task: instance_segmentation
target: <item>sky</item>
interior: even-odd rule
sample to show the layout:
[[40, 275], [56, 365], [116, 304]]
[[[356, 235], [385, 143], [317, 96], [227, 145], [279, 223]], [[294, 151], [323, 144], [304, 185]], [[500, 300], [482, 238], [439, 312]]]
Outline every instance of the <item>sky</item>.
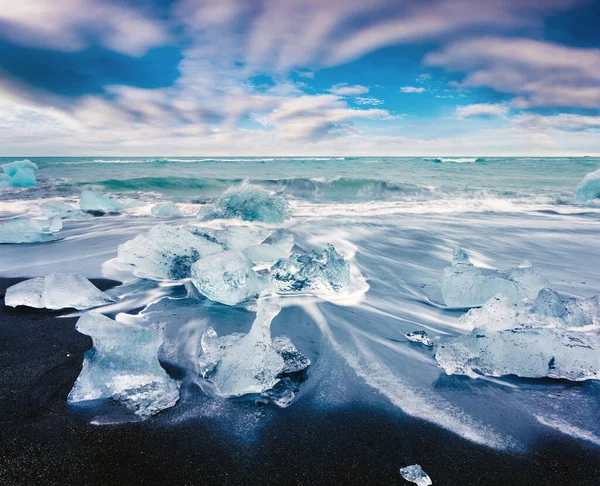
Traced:
[[600, 0], [62, 0], [0, 0], [0, 156], [89, 155], [370, 155], [391, 156], [472, 155], [575, 156], [600, 154]]

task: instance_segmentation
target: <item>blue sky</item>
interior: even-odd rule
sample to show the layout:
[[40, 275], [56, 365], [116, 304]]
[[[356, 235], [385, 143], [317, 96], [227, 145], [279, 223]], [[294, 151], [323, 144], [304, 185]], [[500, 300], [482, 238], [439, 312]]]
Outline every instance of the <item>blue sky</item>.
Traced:
[[600, 155], [600, 3], [589, 0], [316, 0], [118, 0], [26, 0], [16, 3], [0, 0], [0, 68], [0, 155], [358, 155]]

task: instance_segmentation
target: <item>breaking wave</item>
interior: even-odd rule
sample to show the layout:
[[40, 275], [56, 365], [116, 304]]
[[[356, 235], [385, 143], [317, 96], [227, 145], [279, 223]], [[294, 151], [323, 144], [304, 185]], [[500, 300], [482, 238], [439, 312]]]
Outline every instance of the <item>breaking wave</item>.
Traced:
[[483, 162], [486, 160], [482, 158], [473, 157], [469, 158], [467, 157], [463, 157], [465, 158], [437, 158], [433, 159], [434, 162], [439, 163], [470, 163]]

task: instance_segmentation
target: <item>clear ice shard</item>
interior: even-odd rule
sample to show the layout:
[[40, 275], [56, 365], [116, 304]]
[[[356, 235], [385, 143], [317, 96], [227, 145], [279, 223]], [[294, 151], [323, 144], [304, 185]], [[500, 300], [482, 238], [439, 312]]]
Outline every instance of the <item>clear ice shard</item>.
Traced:
[[418, 486], [431, 486], [432, 482], [430, 478], [424, 471], [420, 465], [416, 464], [416, 465], [407, 466], [400, 469], [400, 473], [404, 479], [417, 485]]
[[576, 190], [576, 200], [579, 202], [585, 202], [590, 201], [594, 199], [600, 198], [600, 169], [597, 170], [586, 175], [579, 185]]
[[340, 291], [350, 286], [350, 266], [330, 243], [322, 252], [313, 251], [309, 254], [303, 255], [294, 253], [288, 258], [279, 260], [273, 264], [270, 270], [272, 282], [281, 290], [286, 291], [321, 290], [327, 290]]
[[454, 253], [452, 265], [444, 269], [442, 288], [442, 296], [445, 303], [448, 307], [461, 308], [476, 307], [482, 305], [491, 298], [498, 294], [504, 294], [514, 302], [518, 302], [524, 299], [534, 299], [541, 289], [549, 286], [549, 282], [543, 277], [532, 266], [523, 266], [507, 270], [497, 270], [477, 267], [472, 264], [464, 250], [458, 249]]
[[254, 245], [249, 247], [244, 250], [245, 255], [255, 264], [271, 262], [285, 258], [289, 255], [285, 251], [278, 247], [267, 244], [262, 244], [258, 245]]
[[62, 223], [60, 219], [56, 218], [52, 220], [40, 220], [24, 218], [15, 218], [0, 222], [0, 243], [30, 243], [47, 242], [57, 240], [59, 237], [54, 234], [62, 228]]
[[157, 352], [162, 342], [161, 332], [143, 326], [118, 322], [100, 314], [89, 312], [80, 317], [75, 328], [81, 333], [91, 336], [94, 346], [85, 355], [82, 371], [68, 397], [68, 402], [72, 404], [102, 399], [111, 399], [123, 405], [142, 419], [147, 418], [175, 405], [179, 398], [179, 387], [177, 382], [170, 378], [161, 366], [157, 357]]
[[8, 288], [5, 297], [5, 305], [12, 307], [21, 305], [36, 308], [44, 308], [54, 310], [69, 308], [81, 310], [104, 305], [114, 302], [114, 299], [94, 286], [87, 278], [78, 274], [54, 273], [43, 277], [39, 277], [23, 281]]
[[247, 221], [259, 221], [267, 223], [281, 223], [290, 216], [290, 208], [288, 203], [284, 196], [278, 194], [274, 194], [259, 186], [249, 184], [246, 180], [239, 185], [234, 186], [225, 191], [215, 202], [214, 210], [205, 217], [210, 218], [238, 218]]
[[85, 190], [81, 193], [80, 204], [80, 208], [84, 211], [95, 213], [117, 213], [122, 211], [126, 208], [122, 204], [107, 197], [96, 193], [90, 190]]
[[151, 212], [153, 216], [159, 217], [180, 218], [184, 216], [180, 209], [174, 203], [170, 202], [165, 202], [163, 203], [159, 203], [152, 207]]
[[600, 379], [600, 337], [594, 334], [549, 328], [517, 328], [498, 331], [490, 331], [483, 329], [476, 329], [473, 333], [453, 339], [439, 346], [436, 355], [437, 363], [449, 374], [458, 374], [473, 377], [514, 375], [526, 378], [540, 378], [545, 377], [575, 381], [582, 381], [590, 379]]
[[235, 334], [218, 337], [213, 328], [208, 328], [201, 338], [200, 373], [202, 377], [213, 382], [220, 394], [227, 396], [239, 396], [249, 394], [264, 394], [275, 387], [285, 379], [283, 375], [304, 370], [311, 362], [298, 351], [287, 337], [271, 339], [270, 324], [281, 310], [279, 305], [264, 300], [259, 303], [255, 320], [248, 334]]
[[48, 218], [56, 218], [65, 219], [78, 218], [86, 216], [84, 212], [67, 204], [63, 203], [59, 201], [46, 201], [40, 205], [41, 212]]
[[415, 343], [423, 345], [427, 347], [433, 347], [433, 343], [425, 331], [417, 330], [419, 331], [414, 331], [407, 334], [405, 336], [409, 341]]
[[257, 297], [268, 286], [267, 282], [254, 271], [251, 262], [242, 252], [233, 250], [213, 255], [209, 258], [201, 258], [191, 266], [191, 276], [192, 282], [199, 292], [211, 300], [232, 306], [249, 299]]
[[223, 247], [213, 240], [207, 238], [200, 228], [192, 226], [172, 226], [160, 224], [151, 228], [147, 234], [141, 234], [119, 246], [118, 251], [118, 259], [122, 262], [131, 266], [137, 276], [156, 279], [178, 280], [190, 277], [190, 269], [192, 264], [201, 258], [218, 253], [223, 251]]

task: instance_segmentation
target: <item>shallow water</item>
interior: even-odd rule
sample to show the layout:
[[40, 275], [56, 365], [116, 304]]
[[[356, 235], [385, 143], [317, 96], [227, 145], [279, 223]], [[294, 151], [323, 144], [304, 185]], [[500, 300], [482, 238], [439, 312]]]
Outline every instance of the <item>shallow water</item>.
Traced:
[[[50, 198], [76, 203], [82, 188], [90, 187], [123, 201], [134, 198], [144, 204], [121, 215], [65, 221], [59, 242], [0, 246], [0, 276], [39, 276], [55, 271], [79, 272], [91, 277], [123, 278], [109, 261], [116, 257], [117, 246], [160, 221], [150, 215], [150, 207], [158, 201], [176, 201], [188, 218], [168, 220], [172, 225], [195, 221], [196, 211], [231, 185], [246, 178], [266, 188], [286, 194], [292, 206], [292, 218], [281, 225], [294, 233], [297, 245], [304, 249], [332, 243], [352, 264], [352, 288], [342, 295], [281, 295], [277, 301], [285, 308], [272, 324], [273, 335], [286, 334], [313, 363], [298, 398], [324, 408], [357, 399], [354, 391], [365, 385], [377, 391], [378, 400], [369, 404], [428, 420], [473, 441], [500, 449], [526, 451], [540, 434], [560, 433], [593, 446], [600, 444], [600, 385], [593, 381], [575, 384], [564, 381], [516, 379], [474, 379], [446, 375], [436, 364], [433, 351], [408, 342], [404, 335], [415, 330], [425, 330], [436, 344], [466, 331], [457, 323], [462, 311], [444, 309], [441, 303], [441, 276], [457, 245], [467, 250], [476, 264], [500, 268], [516, 267], [523, 260], [531, 261], [559, 292], [585, 298], [600, 292], [600, 277], [597, 244], [600, 227], [600, 203], [575, 203], [573, 192], [584, 175], [600, 167], [600, 159], [586, 158], [499, 158], [463, 159], [458, 163], [421, 158], [186, 158], [31, 158], [39, 167], [37, 188], [0, 190], [0, 217], [39, 216], [39, 203]], [[124, 321], [168, 323], [169, 342], [179, 344], [182, 373], [192, 376], [198, 336], [208, 324], [220, 334], [248, 331], [254, 317], [251, 305], [231, 308], [202, 299], [189, 299], [186, 287], [134, 279], [110, 291], [122, 300], [106, 312]], [[232, 403], [204, 397], [210, 391], [201, 380], [192, 380], [181, 403], [170, 414], [173, 420], [184, 420], [192, 414], [225, 413], [230, 417], [248, 412]], [[219, 220], [209, 223], [218, 227], [241, 222]]]

